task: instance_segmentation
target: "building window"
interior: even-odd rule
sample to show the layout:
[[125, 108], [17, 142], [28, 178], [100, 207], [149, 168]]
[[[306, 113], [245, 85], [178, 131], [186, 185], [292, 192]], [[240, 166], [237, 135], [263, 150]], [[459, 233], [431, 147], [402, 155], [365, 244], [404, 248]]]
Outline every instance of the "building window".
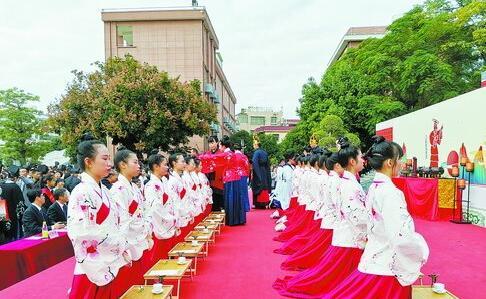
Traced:
[[276, 125], [277, 123], [277, 117], [271, 117], [271, 123], [272, 125]]
[[248, 123], [248, 115], [242, 114], [241, 113], [238, 117], [239, 124], [240, 123]]
[[265, 117], [263, 116], [251, 116], [250, 120], [250, 124], [253, 125], [265, 125]]
[[131, 26], [117, 26], [117, 45], [119, 46], [126, 47], [133, 46], [133, 27]]

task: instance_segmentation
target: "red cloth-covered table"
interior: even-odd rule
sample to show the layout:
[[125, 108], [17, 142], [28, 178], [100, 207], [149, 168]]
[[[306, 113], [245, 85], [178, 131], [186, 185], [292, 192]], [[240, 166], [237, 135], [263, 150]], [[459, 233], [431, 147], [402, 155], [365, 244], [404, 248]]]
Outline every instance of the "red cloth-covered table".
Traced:
[[[454, 181], [450, 179], [424, 178], [401, 177], [399, 178], [393, 178], [394, 184], [404, 193], [409, 213], [413, 216], [432, 221], [444, 220], [448, 220], [452, 219], [454, 200]], [[456, 217], [460, 216], [460, 208], [456, 208]], [[456, 197], [460, 199], [460, 194]]]
[[30, 239], [28, 238], [16, 241], [0, 246], [0, 290], [5, 288], [54, 265], [74, 255], [73, 247], [66, 233], [60, 232], [59, 237], [45, 240], [41, 239]]

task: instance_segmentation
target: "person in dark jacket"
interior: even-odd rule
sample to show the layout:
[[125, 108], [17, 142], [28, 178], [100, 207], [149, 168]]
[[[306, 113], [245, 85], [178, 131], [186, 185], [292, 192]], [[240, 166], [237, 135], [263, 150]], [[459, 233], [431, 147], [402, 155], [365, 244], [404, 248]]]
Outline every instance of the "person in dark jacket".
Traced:
[[13, 241], [19, 239], [23, 237], [22, 224], [21, 220], [25, 209], [23, 194], [19, 186], [15, 182], [19, 172], [19, 167], [15, 166], [16, 167], [11, 166], [8, 170], [8, 176], [6, 180], [0, 186], [2, 190], [1, 197], [6, 201], [7, 209], [10, 221], [9, 230], [4, 231], [5, 241], [8, 242]]
[[48, 208], [47, 212], [50, 223], [58, 223], [56, 222], [67, 223], [67, 216], [69, 196], [69, 192], [64, 188], [54, 189], [53, 195], [54, 193], [55, 202]]
[[24, 233], [26, 237], [41, 233], [42, 231], [43, 221], [48, 225], [48, 230], [55, 229], [59, 229], [64, 227], [64, 224], [60, 223], [56, 223], [52, 225], [50, 225], [46, 209], [43, 206], [46, 200], [40, 189], [34, 189], [27, 192], [27, 196], [29, 200], [32, 204], [28, 207], [23, 216]]

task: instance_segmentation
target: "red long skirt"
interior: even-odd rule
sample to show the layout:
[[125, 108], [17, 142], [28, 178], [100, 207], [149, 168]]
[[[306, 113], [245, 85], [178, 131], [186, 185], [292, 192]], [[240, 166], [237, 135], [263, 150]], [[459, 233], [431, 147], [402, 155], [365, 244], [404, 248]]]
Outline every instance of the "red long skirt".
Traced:
[[282, 270], [298, 271], [310, 268], [314, 266], [321, 261], [324, 254], [327, 250], [331, 244], [332, 238], [332, 230], [320, 229], [310, 239], [311, 241], [306, 244], [306, 245], [296, 252], [289, 257], [282, 263], [281, 268]]
[[282, 296], [287, 296], [295, 298], [320, 298], [333, 289], [349, 276], [357, 268], [363, 251], [361, 249], [330, 246], [321, 262], [315, 266], [311, 268], [301, 272], [294, 276], [288, 276], [283, 279], [277, 279], [273, 286]]
[[289, 221], [290, 224], [285, 230], [273, 239], [273, 240], [283, 242], [287, 241], [293, 237], [299, 234], [309, 226], [313, 221], [314, 212], [309, 210], [301, 213], [300, 217], [297, 217], [290, 222]]
[[312, 240], [312, 236], [318, 231], [320, 230], [321, 221], [312, 221], [308, 227], [304, 229], [301, 233], [293, 237], [282, 245], [279, 249], [275, 249], [274, 252], [280, 254], [286, 255], [290, 255], [296, 252], [301, 248], [307, 243]]
[[130, 276], [131, 267], [125, 266], [119, 270], [117, 275], [112, 282], [108, 284], [103, 286], [99, 286], [89, 280], [85, 274], [79, 275], [74, 275], [71, 290], [69, 296], [70, 299], [114, 299], [118, 298], [125, 293], [128, 288], [133, 285], [132, 280]]
[[411, 286], [402, 286], [394, 276], [382, 276], [363, 273], [356, 269], [353, 273], [340, 284], [325, 296], [322, 298], [329, 299], [342, 299], [349, 298], [372, 299], [408, 299], [412, 298], [412, 290]]

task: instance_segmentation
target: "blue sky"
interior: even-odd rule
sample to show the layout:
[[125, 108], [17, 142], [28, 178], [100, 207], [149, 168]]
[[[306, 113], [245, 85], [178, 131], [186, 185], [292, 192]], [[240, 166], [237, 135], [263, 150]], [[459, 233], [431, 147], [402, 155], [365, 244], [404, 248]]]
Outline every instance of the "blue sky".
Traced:
[[[218, 36], [226, 74], [238, 101], [237, 112], [243, 107], [259, 105], [269, 106], [278, 109], [283, 106], [285, 117], [295, 117], [302, 86], [310, 76], [320, 78], [341, 38], [350, 26], [364, 26], [387, 25], [417, 4], [423, 2], [414, 0], [401, 1], [374, 0], [360, 1], [288, 0], [284, 1], [264, 0], [199, 0], [199, 5], [205, 6]], [[104, 1], [86, 0], [81, 1], [55, 0], [42, 1], [2, 0], [0, 4], [0, 34], [2, 38], [0, 49], [0, 89], [17, 87], [39, 96], [41, 100], [39, 108], [43, 110], [64, 92], [66, 85], [72, 78], [71, 70], [76, 69], [90, 71], [92, 62], [104, 60], [103, 27], [100, 14], [102, 8], [157, 7], [191, 5], [191, 0], [161, 0], [157, 1], [109, 0]]]

